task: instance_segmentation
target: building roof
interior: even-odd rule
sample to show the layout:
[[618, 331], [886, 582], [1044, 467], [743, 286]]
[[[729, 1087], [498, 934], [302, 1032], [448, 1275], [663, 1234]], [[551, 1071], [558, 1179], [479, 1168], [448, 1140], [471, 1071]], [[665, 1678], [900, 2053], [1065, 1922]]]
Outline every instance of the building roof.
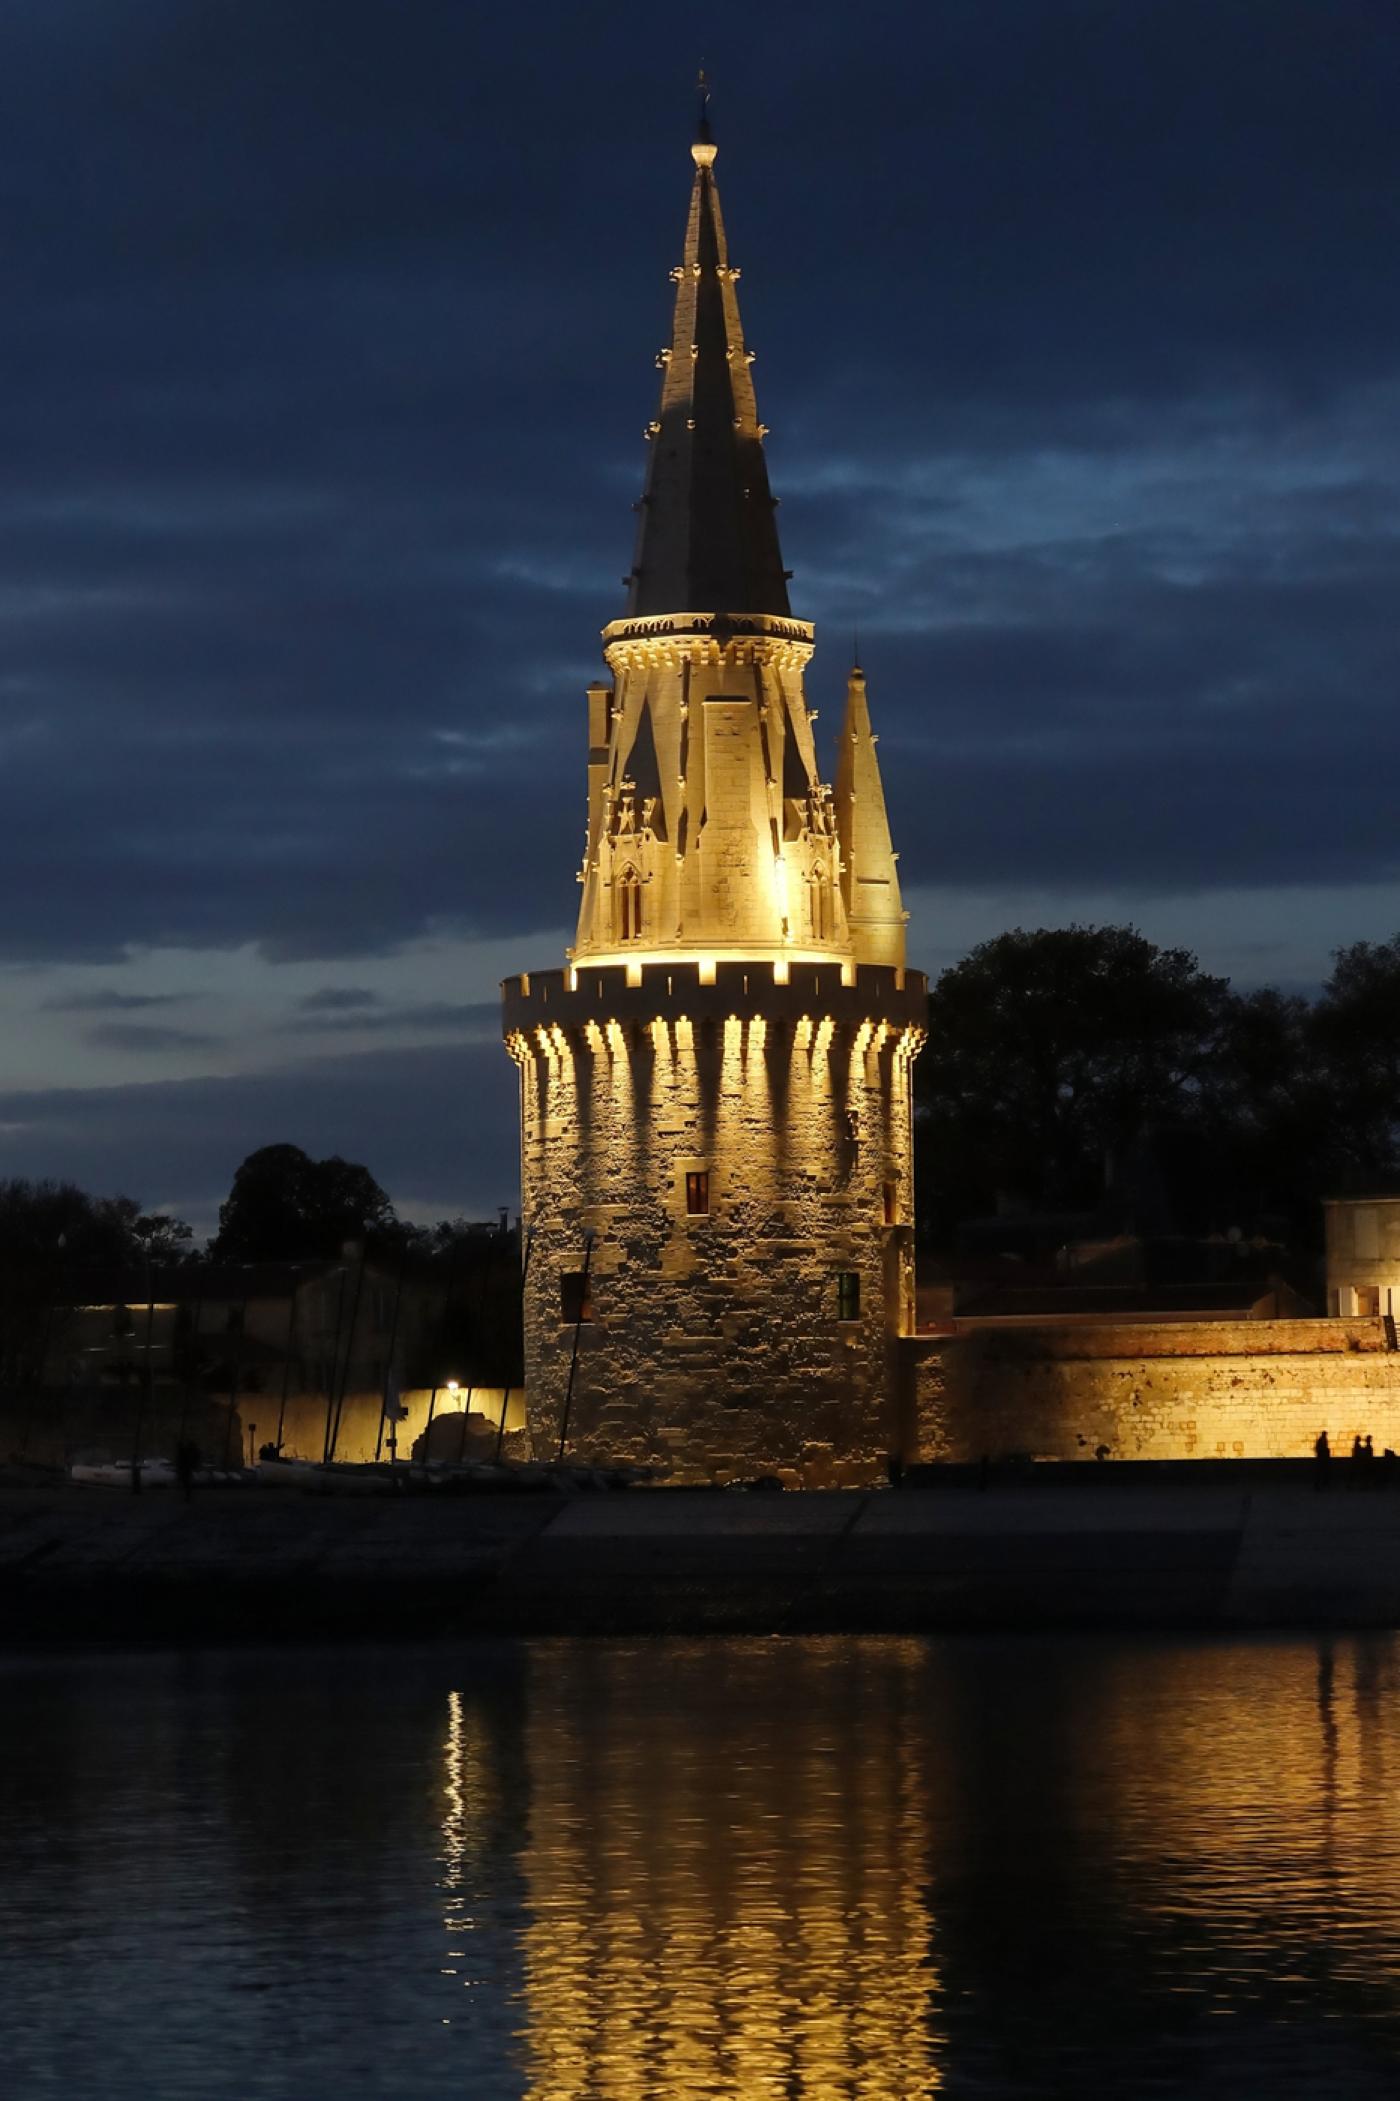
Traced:
[[736, 287], [739, 271], [731, 266], [714, 170], [715, 148], [704, 117], [691, 152], [695, 166], [683, 261], [674, 274], [676, 293], [670, 345], [659, 354], [664, 376], [657, 419], [649, 426], [650, 458], [626, 608], [628, 618], [684, 612], [789, 614], [789, 602], [747, 350], [742, 332]]

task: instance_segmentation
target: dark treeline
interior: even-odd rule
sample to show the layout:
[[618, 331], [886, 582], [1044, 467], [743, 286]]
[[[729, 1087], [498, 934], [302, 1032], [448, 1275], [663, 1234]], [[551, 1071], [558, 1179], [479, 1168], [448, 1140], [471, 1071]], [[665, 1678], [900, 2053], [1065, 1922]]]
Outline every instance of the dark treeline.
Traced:
[[1089, 1212], [1111, 1205], [1139, 1232], [1265, 1236], [1306, 1252], [1319, 1245], [1323, 1196], [1383, 1192], [1400, 1187], [1400, 940], [1358, 943], [1335, 953], [1332, 973], [1314, 1001], [1268, 989], [1240, 994], [1181, 949], [1158, 949], [1130, 927], [1011, 931], [981, 945], [939, 979], [929, 998], [929, 1040], [915, 1068], [919, 1228], [926, 1245], [948, 1251], [961, 1223], [1011, 1205], [1052, 1212]]
[[[213, 1262], [293, 1262], [335, 1259], [353, 1241], [384, 1260], [402, 1254], [418, 1265], [444, 1261], [464, 1238], [479, 1236], [481, 1228], [456, 1218], [424, 1227], [399, 1219], [387, 1195], [366, 1167], [336, 1156], [317, 1161], [292, 1144], [261, 1147], [240, 1164], [206, 1253]], [[138, 1267], [149, 1261], [165, 1270], [198, 1259], [191, 1227], [166, 1213], [149, 1214], [130, 1196], [95, 1197], [69, 1182], [0, 1179], [0, 1271], [33, 1275], [38, 1271]]]
[[317, 1161], [289, 1143], [256, 1150], [238, 1168], [207, 1251], [196, 1251], [193, 1231], [183, 1220], [145, 1210], [128, 1196], [96, 1197], [69, 1183], [0, 1179], [0, 1386], [35, 1380], [63, 1307], [82, 1302], [124, 1301], [135, 1323], [148, 1294], [198, 1306], [208, 1266], [344, 1262], [351, 1273], [363, 1262], [390, 1283], [401, 1277], [428, 1289], [440, 1309], [430, 1336], [402, 1367], [406, 1383], [434, 1378], [437, 1361], [452, 1362], [483, 1386], [521, 1382], [519, 1232], [452, 1218], [424, 1227], [401, 1219], [368, 1168], [335, 1156]]

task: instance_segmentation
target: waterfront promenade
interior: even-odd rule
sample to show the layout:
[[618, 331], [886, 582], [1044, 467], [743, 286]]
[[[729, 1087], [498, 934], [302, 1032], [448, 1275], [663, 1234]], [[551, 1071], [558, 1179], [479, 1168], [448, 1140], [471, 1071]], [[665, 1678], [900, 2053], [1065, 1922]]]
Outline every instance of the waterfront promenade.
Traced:
[[1327, 1493], [1314, 1492], [1304, 1469], [1248, 1487], [1219, 1472], [1197, 1481], [1158, 1481], [1144, 1469], [997, 1484], [982, 1494], [970, 1478], [894, 1490], [776, 1494], [643, 1489], [621, 1492], [329, 1497], [241, 1490], [141, 1494], [57, 1486], [0, 1490], [0, 1599], [5, 1641], [274, 1638], [401, 1634], [892, 1631], [1061, 1628], [1390, 1627], [1400, 1625], [1400, 1494], [1353, 1488], [1341, 1467]]

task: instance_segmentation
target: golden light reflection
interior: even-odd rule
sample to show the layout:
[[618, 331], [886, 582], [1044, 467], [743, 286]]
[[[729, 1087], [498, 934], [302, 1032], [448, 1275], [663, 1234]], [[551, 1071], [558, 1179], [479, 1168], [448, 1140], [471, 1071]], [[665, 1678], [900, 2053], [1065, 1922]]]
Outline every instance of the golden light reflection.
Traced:
[[[854, 1644], [807, 1645], [805, 1657], [756, 1643], [733, 1666], [722, 1752], [704, 1715], [713, 1666], [702, 1644], [674, 1644], [649, 1659], [648, 1696], [639, 1699], [635, 1656], [544, 1644], [532, 1672], [527, 1752], [532, 1781], [524, 1958], [530, 2101], [714, 2094], [911, 2101], [940, 2089], [939, 2037], [930, 2015], [939, 1990], [925, 1886], [929, 1846], [926, 1772], [903, 1701], [921, 1666], [918, 1645], [887, 1646], [878, 1683], [862, 1683]], [[794, 1672], [793, 1702], [817, 1695], [796, 1732], [774, 1732], [773, 1673]]]
[[442, 1849], [438, 1887], [442, 1904], [442, 1923], [446, 1936], [442, 1975], [459, 1977], [469, 1989], [473, 1981], [471, 1938], [478, 1927], [473, 1908], [479, 1855], [502, 1814], [502, 1805], [478, 1712], [466, 1706], [460, 1692], [450, 1691], [447, 1696], [447, 1731], [443, 1749], [443, 1778]]

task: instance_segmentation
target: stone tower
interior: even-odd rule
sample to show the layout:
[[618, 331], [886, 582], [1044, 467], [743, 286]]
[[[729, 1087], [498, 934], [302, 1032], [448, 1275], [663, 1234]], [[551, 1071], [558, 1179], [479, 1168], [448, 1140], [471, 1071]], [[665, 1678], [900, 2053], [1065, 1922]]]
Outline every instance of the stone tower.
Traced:
[[588, 688], [588, 828], [577, 939], [564, 970], [511, 978], [504, 986], [504, 1037], [521, 1073], [523, 1217], [533, 1236], [525, 1304], [527, 1415], [535, 1455], [583, 1460], [654, 1464], [679, 1479], [720, 1480], [769, 1471], [806, 1483], [876, 1479], [899, 1442], [897, 1339], [913, 1329], [911, 1066], [922, 1038], [927, 984], [905, 968], [905, 922], [862, 672], [850, 674], [834, 791], [821, 778], [803, 682], [814, 630], [791, 614], [752, 380], [714, 172], [716, 150], [702, 121], [661, 387], [624, 616], [602, 630], [610, 680]]

